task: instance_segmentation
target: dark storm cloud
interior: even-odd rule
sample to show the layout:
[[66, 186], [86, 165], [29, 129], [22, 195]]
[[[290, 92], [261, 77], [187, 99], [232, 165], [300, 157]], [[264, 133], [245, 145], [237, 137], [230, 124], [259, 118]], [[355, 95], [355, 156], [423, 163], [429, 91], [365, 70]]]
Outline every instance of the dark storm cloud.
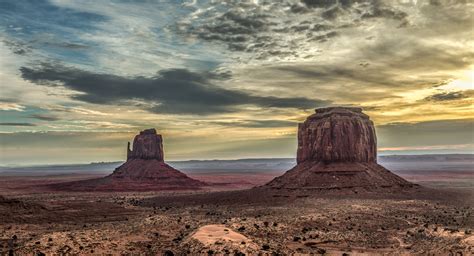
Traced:
[[0, 126], [36, 126], [36, 124], [32, 123], [28, 123], [12, 122], [2, 122], [1, 121]]
[[60, 118], [53, 116], [38, 114], [34, 114], [29, 116], [31, 117], [29, 118], [33, 118], [38, 119], [44, 121], [56, 121], [60, 120]]
[[59, 65], [44, 64], [36, 68], [23, 67], [20, 69], [23, 79], [39, 84], [49, 86], [61, 86], [82, 93], [71, 97], [81, 101], [98, 104], [129, 104], [134, 101], [145, 102], [137, 104], [149, 111], [159, 113], [192, 114], [211, 114], [236, 111], [238, 106], [247, 105], [253, 105], [261, 107], [292, 108], [307, 109], [331, 103], [323, 100], [314, 100], [302, 97], [283, 98], [270, 96], [259, 96], [240, 91], [230, 90], [215, 86], [211, 82], [228, 77], [229, 74], [197, 73], [182, 69], [161, 70], [155, 77], [124, 77], [115, 75], [91, 72], [74, 68], [70, 68]]

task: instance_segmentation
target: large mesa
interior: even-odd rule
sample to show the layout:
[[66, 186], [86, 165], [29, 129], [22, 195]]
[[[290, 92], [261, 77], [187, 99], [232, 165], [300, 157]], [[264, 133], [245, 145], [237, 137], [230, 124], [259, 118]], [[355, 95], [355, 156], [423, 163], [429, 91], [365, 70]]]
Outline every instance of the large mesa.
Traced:
[[298, 131], [298, 140], [297, 163], [302, 163], [306, 161], [321, 162], [376, 162], [376, 138], [374, 125], [367, 115], [363, 113], [361, 108], [347, 107], [334, 107], [330, 108], [321, 108], [316, 110], [316, 113], [308, 117], [304, 123], [299, 124]]
[[297, 165], [283, 175], [276, 178], [267, 184], [266, 187], [296, 189], [300, 188], [325, 190], [330, 189], [353, 189], [360, 188], [371, 190], [385, 188], [396, 188], [413, 186], [412, 184], [377, 164], [377, 140], [374, 125], [369, 116], [363, 113], [361, 108], [347, 107], [329, 107], [317, 109], [315, 114], [309, 116], [304, 123], [299, 124], [298, 133]]

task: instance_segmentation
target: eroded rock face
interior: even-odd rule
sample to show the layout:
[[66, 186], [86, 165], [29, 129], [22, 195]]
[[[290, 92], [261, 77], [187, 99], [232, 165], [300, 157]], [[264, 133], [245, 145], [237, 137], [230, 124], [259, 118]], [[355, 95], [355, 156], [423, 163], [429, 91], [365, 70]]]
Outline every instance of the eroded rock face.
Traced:
[[340, 190], [351, 190], [355, 191], [364, 190], [376, 191], [389, 189], [393, 192], [401, 191], [401, 188], [412, 187], [412, 184], [376, 163], [376, 135], [373, 123], [366, 114], [362, 113], [362, 109], [345, 107], [318, 108], [315, 114], [308, 117], [305, 122], [299, 125], [298, 136], [297, 165], [289, 171], [267, 183], [265, 187], [291, 189]]
[[146, 129], [148, 130], [141, 131], [140, 134], [135, 136], [133, 143], [133, 150], [130, 150], [130, 143], [128, 143], [127, 148], [127, 160], [136, 159], [152, 159], [160, 161], [164, 161], [163, 147], [162, 142], [163, 142], [161, 134], [157, 134], [156, 129]]
[[362, 108], [346, 107], [330, 107], [316, 109], [316, 113], [308, 117], [304, 123], [299, 124], [298, 137], [297, 163], [302, 163], [307, 161], [332, 163], [337, 162], [352, 162], [375, 163], [377, 155], [376, 140], [376, 136], [373, 123], [366, 114], [362, 113]]

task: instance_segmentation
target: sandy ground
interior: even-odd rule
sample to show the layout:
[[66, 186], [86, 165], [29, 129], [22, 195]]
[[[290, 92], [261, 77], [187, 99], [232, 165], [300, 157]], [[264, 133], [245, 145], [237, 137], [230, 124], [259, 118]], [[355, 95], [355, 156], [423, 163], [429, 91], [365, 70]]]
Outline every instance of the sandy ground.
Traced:
[[[272, 178], [267, 173], [261, 177], [226, 174], [219, 179], [219, 175], [207, 175], [209, 179], [220, 184], [219, 188], [193, 192], [171, 192], [71, 193], [53, 192], [41, 190], [43, 184], [89, 178], [95, 175], [59, 175], [43, 177], [0, 177], [0, 194], [7, 198], [0, 201], [0, 255], [11, 252], [17, 255], [77, 255], [244, 255], [412, 255], [472, 255], [474, 251], [473, 189], [471, 176], [459, 178], [437, 172], [432, 175], [412, 175], [412, 179], [430, 189], [406, 193], [400, 196], [369, 194], [327, 194], [311, 191], [300, 192], [259, 190], [217, 191], [243, 189], [264, 183]], [[192, 177], [206, 179], [206, 173]]]

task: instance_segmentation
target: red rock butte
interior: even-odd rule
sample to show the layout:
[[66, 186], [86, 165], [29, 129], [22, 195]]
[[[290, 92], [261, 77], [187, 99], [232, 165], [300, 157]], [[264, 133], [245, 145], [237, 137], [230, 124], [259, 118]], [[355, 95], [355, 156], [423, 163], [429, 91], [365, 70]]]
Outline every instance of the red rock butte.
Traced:
[[329, 107], [317, 109], [315, 114], [311, 115], [302, 123], [298, 127], [297, 165], [287, 172], [268, 183], [266, 187], [296, 189], [300, 188], [309, 189], [330, 189], [361, 188], [368, 189], [408, 187], [414, 185], [392, 173], [377, 163], [377, 140], [374, 125], [369, 116], [363, 113], [361, 108], [349, 107]]
[[298, 131], [298, 140], [297, 163], [302, 163], [306, 161], [328, 162], [366, 162], [364, 163], [376, 162], [377, 154], [375, 129], [373, 123], [369, 118], [369, 116], [363, 113], [361, 108], [337, 107], [335, 108], [321, 108], [316, 110], [316, 113], [308, 117], [304, 123], [299, 124]]
[[55, 189], [81, 191], [85, 190], [102, 191], [143, 191], [166, 190], [179, 190], [198, 189], [206, 184], [200, 181], [190, 178], [185, 174], [175, 169], [164, 162], [163, 140], [161, 135], [157, 133], [155, 129], [146, 129], [135, 136], [133, 143], [133, 150], [130, 150], [130, 142], [127, 146], [127, 161], [116, 169], [113, 173], [103, 178], [65, 183], [55, 185]]
[[148, 130], [140, 131], [139, 135], [135, 136], [133, 143], [133, 150], [130, 150], [130, 142], [128, 142], [127, 149], [127, 161], [134, 159], [151, 159], [160, 161], [164, 162], [163, 144], [162, 146], [163, 140], [161, 135], [157, 133], [155, 129], [146, 129]]

